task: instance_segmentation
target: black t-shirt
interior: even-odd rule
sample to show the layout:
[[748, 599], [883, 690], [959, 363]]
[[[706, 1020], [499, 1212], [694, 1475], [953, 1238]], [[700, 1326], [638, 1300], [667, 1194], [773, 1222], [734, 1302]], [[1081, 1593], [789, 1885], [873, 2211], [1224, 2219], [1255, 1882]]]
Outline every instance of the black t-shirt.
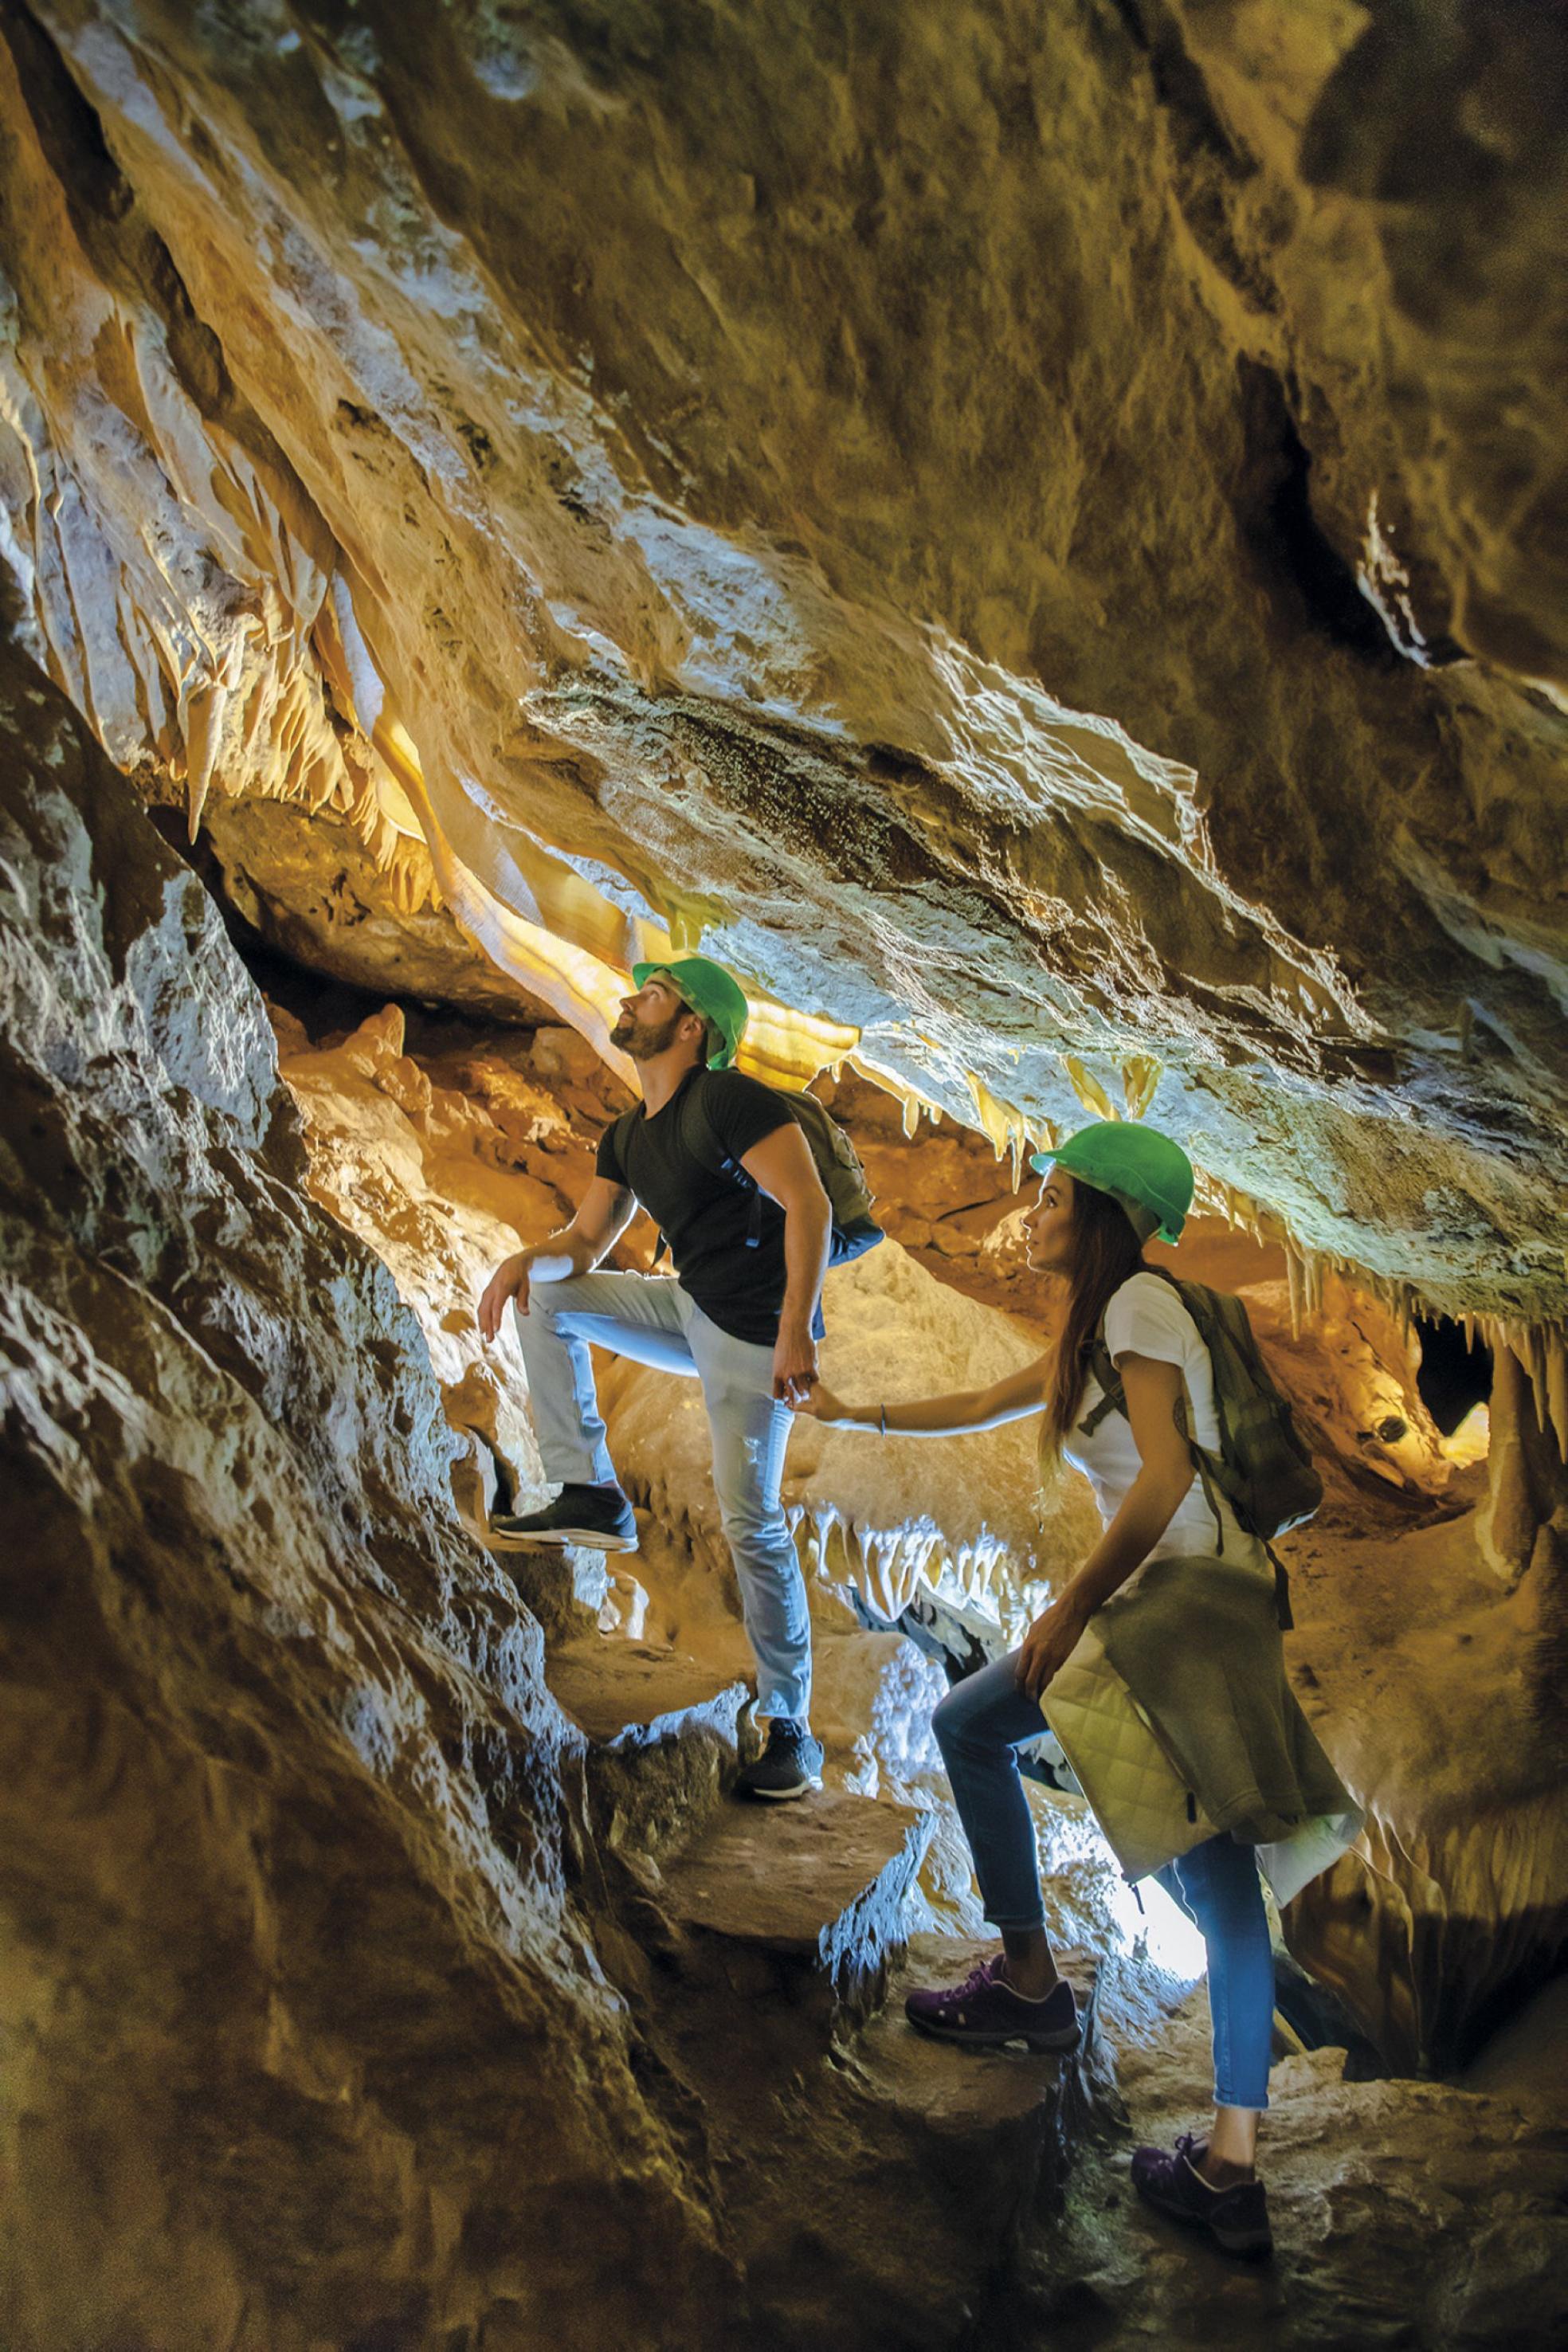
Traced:
[[[628, 1187], [665, 1234], [680, 1283], [704, 1314], [730, 1336], [754, 1344], [773, 1345], [786, 1285], [784, 1211], [763, 1195], [759, 1245], [747, 1247], [752, 1196], [729, 1177], [710, 1171], [682, 1141], [683, 1101], [698, 1073], [694, 1070], [652, 1119], [639, 1104], [628, 1130], [624, 1167], [616, 1149], [616, 1122], [604, 1133], [598, 1147], [596, 1172], [617, 1187]], [[726, 1150], [737, 1160], [790, 1118], [770, 1088], [733, 1070], [702, 1074], [706, 1116]], [[815, 1325], [819, 1338], [823, 1328], [819, 1309]]]

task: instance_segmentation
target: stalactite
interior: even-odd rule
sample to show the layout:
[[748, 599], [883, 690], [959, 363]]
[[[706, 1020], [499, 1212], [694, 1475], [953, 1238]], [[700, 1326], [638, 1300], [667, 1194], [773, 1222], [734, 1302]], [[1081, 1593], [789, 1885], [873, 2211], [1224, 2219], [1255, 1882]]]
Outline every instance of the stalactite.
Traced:
[[[1568, 1462], [1568, 1324], [1524, 1324], [1490, 1317], [1479, 1318], [1479, 1328], [1496, 1359], [1499, 1349], [1507, 1349], [1518, 1360], [1530, 1380], [1537, 1415], [1542, 1428], [1552, 1430], [1560, 1455]], [[1471, 1318], [1467, 1319], [1467, 1331], [1473, 1328]]]
[[1017, 1189], [1021, 1181], [1023, 1156], [1029, 1144], [1029, 1130], [1024, 1116], [1015, 1106], [997, 1097], [983, 1081], [971, 1073], [966, 1074], [979, 1128], [991, 1142], [996, 1159], [1010, 1158], [1014, 1190]]
[[1062, 1057], [1064, 1070], [1078, 1098], [1099, 1119], [1115, 1121], [1120, 1116], [1102, 1087], [1078, 1056], [1066, 1053]]
[[1163, 1072], [1163, 1065], [1155, 1056], [1141, 1054], [1130, 1057], [1122, 1066], [1122, 1076], [1128, 1118], [1135, 1120], [1142, 1118], [1151, 1106]]
[[222, 680], [217, 680], [191, 695], [186, 709], [184, 725], [188, 839], [195, 842], [217, 755], [228, 697], [227, 688]]
[[1308, 1309], [1305, 1265], [1299, 1253], [1292, 1247], [1288, 1247], [1286, 1253], [1290, 1324], [1292, 1339], [1300, 1339]]

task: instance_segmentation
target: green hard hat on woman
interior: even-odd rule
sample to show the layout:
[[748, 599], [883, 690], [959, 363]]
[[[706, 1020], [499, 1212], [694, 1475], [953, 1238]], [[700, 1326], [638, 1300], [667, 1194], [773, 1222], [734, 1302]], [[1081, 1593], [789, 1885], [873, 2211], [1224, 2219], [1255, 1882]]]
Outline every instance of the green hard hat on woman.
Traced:
[[1173, 1244], [1178, 1242], [1194, 1197], [1194, 1177], [1191, 1161], [1178, 1144], [1155, 1129], [1133, 1122], [1099, 1121], [1078, 1131], [1054, 1152], [1032, 1155], [1031, 1167], [1044, 1174], [1054, 1166], [1081, 1183], [1113, 1197], [1125, 1211], [1141, 1242], [1155, 1236]]

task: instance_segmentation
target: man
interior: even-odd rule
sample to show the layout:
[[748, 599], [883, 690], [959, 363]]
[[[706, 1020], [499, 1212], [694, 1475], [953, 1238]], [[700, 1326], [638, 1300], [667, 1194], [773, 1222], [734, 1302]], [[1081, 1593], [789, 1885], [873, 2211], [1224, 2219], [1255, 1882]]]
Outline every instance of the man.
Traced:
[[[664, 965], [637, 964], [611, 1039], [637, 1065], [643, 1095], [618, 1154], [614, 1125], [600, 1141], [595, 1173], [570, 1225], [500, 1265], [479, 1303], [480, 1330], [493, 1339], [513, 1299], [543, 1468], [561, 1491], [542, 1511], [491, 1521], [495, 1547], [574, 1542], [607, 1551], [636, 1549], [636, 1519], [614, 1473], [595, 1391], [588, 1343], [701, 1381], [711, 1435], [715, 1492], [739, 1582], [746, 1630], [757, 1664], [759, 1709], [771, 1722], [764, 1754], [741, 1773], [742, 1790], [763, 1799], [793, 1799], [819, 1785], [823, 1750], [809, 1732], [810, 1625], [805, 1586], [779, 1497], [793, 1409], [816, 1385], [820, 1291], [830, 1247], [830, 1207], [805, 1136], [773, 1091], [731, 1068], [749, 1013], [734, 977], [709, 959], [690, 955]], [[676, 1276], [594, 1271], [640, 1202], [657, 1221], [670, 1248]], [[706, 1122], [762, 1193], [760, 1232], [753, 1222], [753, 1193], [698, 1159], [683, 1132], [683, 1098], [700, 1082]]]

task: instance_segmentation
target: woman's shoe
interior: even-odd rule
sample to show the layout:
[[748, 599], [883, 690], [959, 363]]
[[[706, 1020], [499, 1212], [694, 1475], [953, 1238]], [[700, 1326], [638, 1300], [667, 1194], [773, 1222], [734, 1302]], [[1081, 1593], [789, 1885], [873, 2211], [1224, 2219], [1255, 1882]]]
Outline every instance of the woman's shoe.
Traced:
[[905, 2011], [910, 2022], [925, 2034], [978, 2048], [997, 2049], [1022, 2043], [1034, 2052], [1063, 2052], [1076, 2047], [1080, 2036], [1072, 1987], [1063, 1979], [1041, 2000], [1032, 2000], [1019, 1995], [1005, 1977], [1005, 1957], [999, 1954], [977, 1966], [964, 1980], [952, 1988], [914, 1990], [906, 1997]]
[[1178, 2137], [1173, 2152], [1148, 2147], [1134, 2151], [1131, 2169], [1133, 2185], [1145, 2200], [1170, 2218], [1207, 2231], [1225, 2252], [1259, 2261], [1271, 2253], [1273, 2245], [1264, 2187], [1257, 2179], [1224, 2188], [1212, 2188], [1195, 2168], [1207, 2148], [1189, 2133]]

